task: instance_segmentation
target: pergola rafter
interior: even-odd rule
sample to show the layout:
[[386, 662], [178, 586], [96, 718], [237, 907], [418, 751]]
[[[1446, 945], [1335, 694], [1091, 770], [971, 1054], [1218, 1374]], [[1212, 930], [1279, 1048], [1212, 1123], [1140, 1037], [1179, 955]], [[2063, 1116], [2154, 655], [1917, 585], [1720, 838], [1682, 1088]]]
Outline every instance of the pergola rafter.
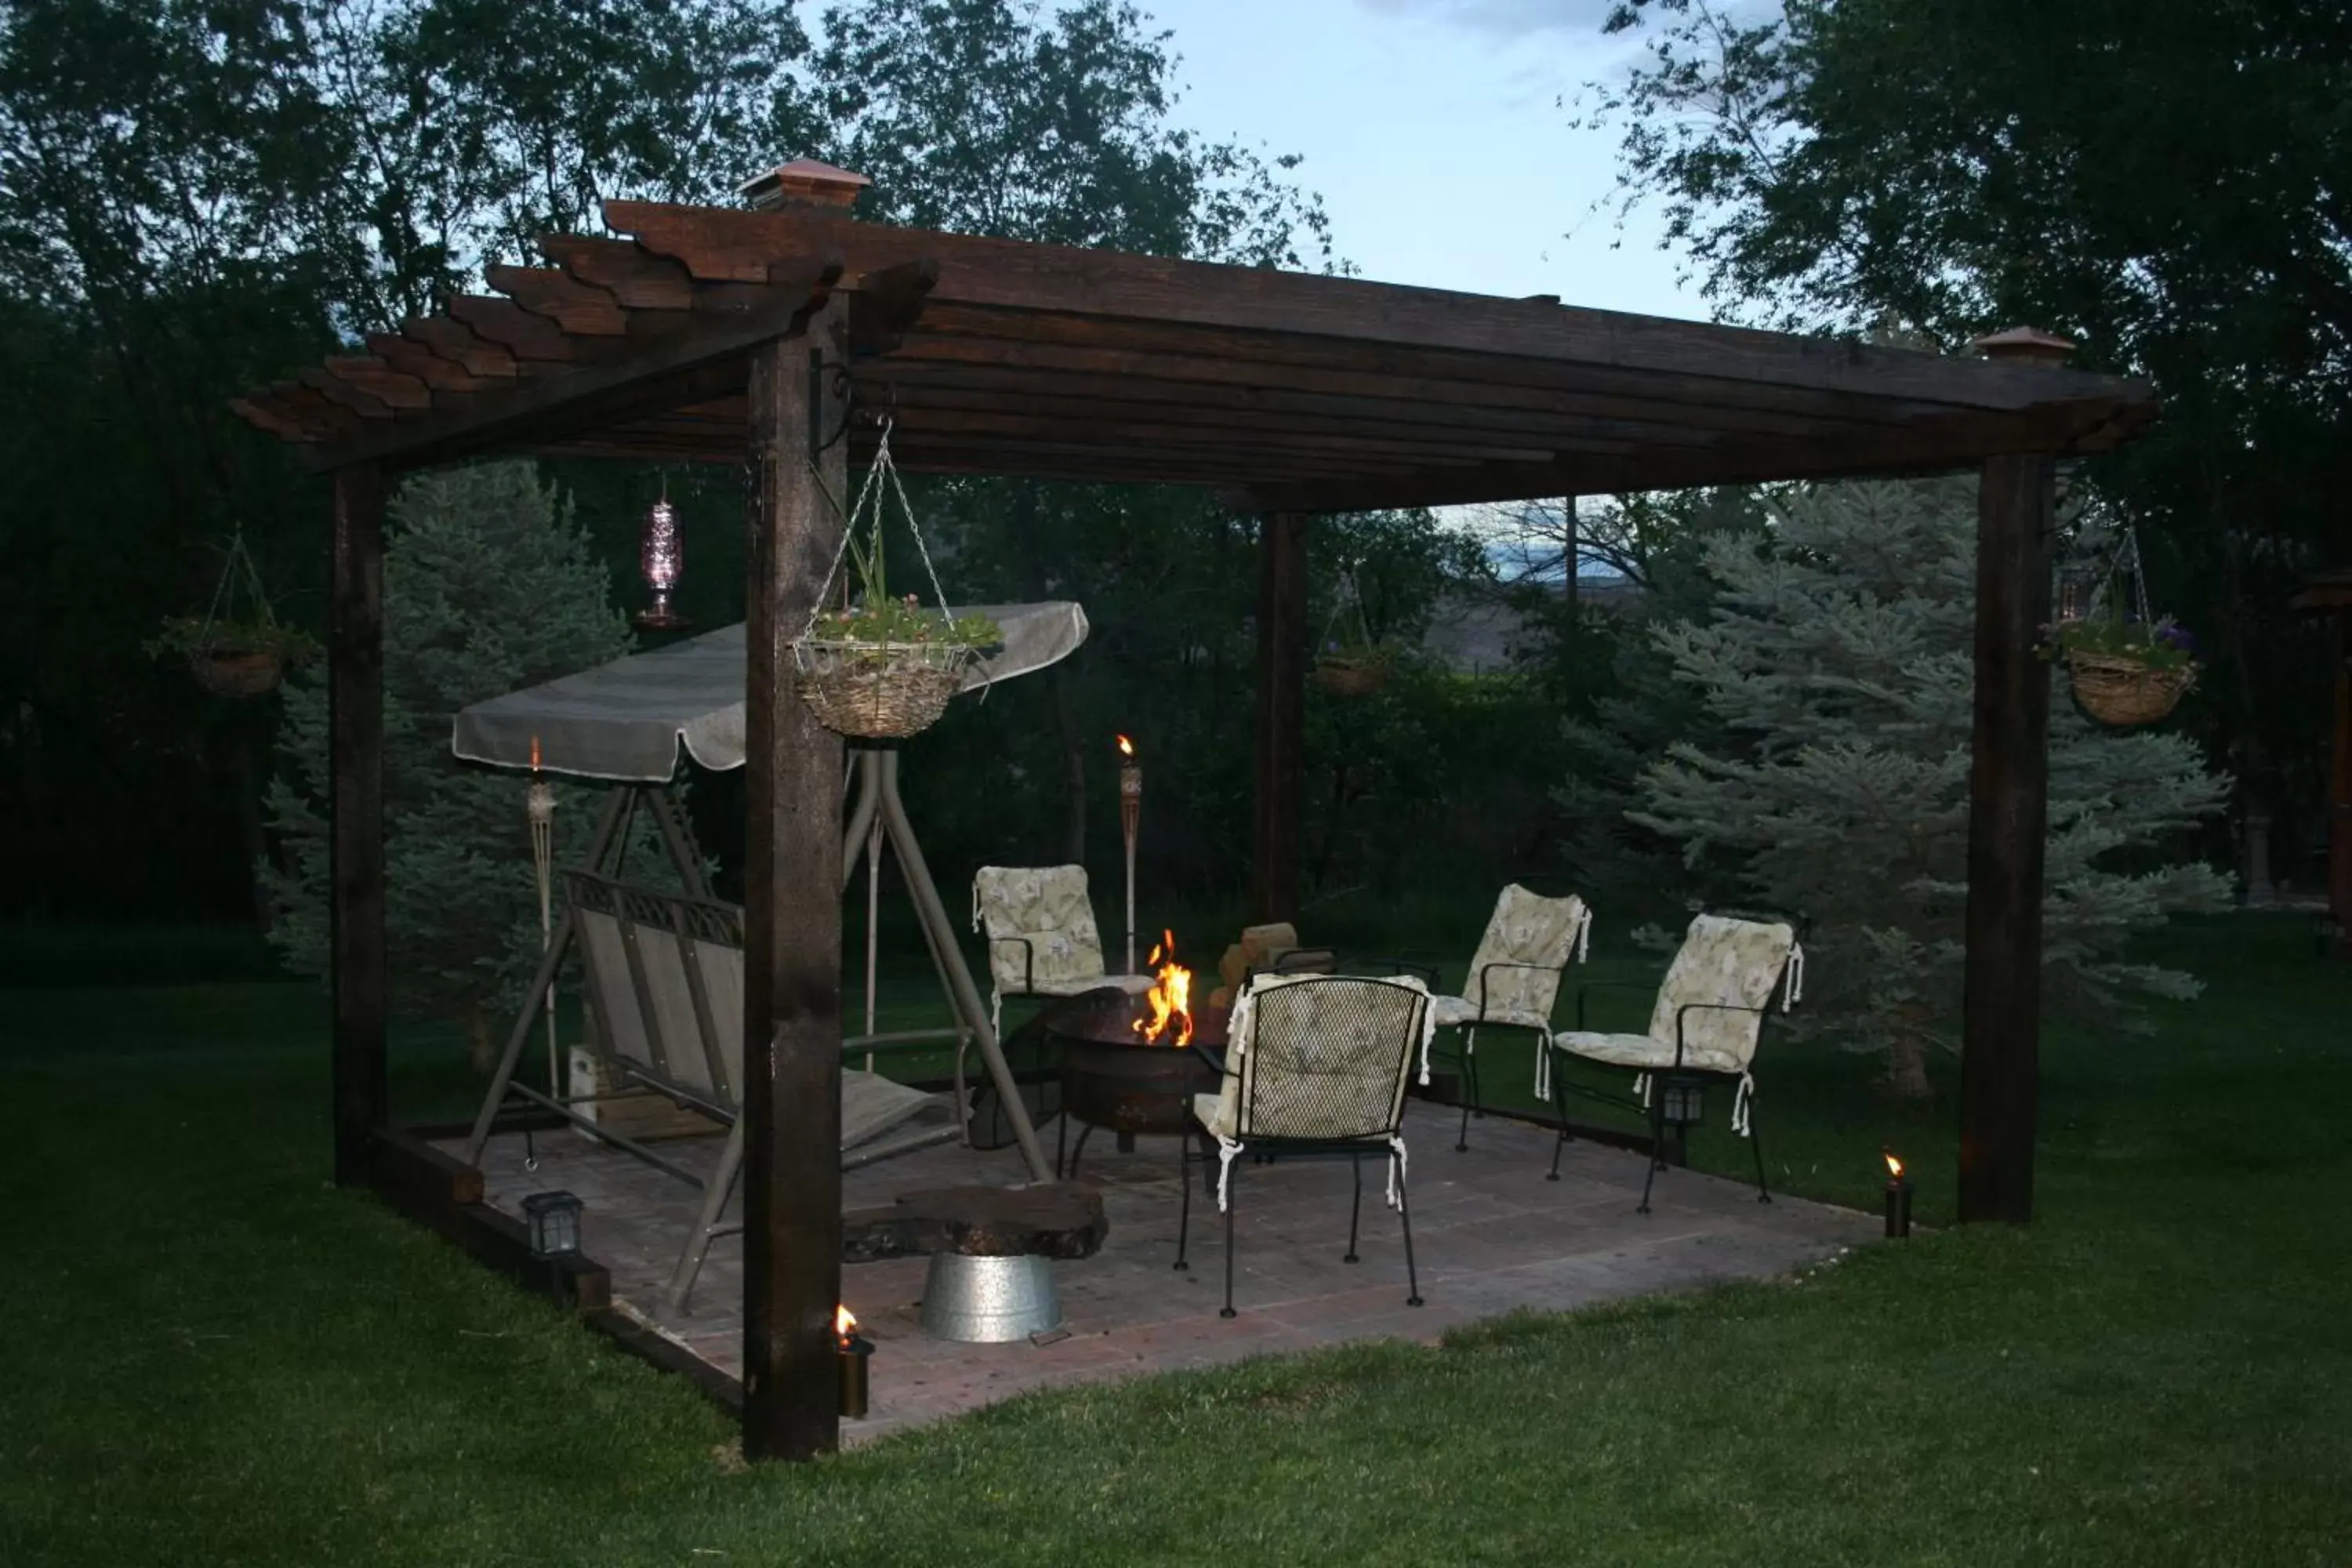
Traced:
[[753, 182], [761, 211], [609, 202], [611, 237], [547, 236], [541, 267], [490, 268], [489, 289], [236, 402], [238, 411], [335, 477], [331, 629], [337, 1178], [401, 1187], [375, 1166], [387, 1151], [382, 798], [381, 552], [386, 474], [507, 451], [751, 466], [745, 1002], [746, 1452], [802, 1457], [833, 1446], [831, 1312], [839, 1292], [840, 1178], [825, 1119], [838, 1113], [840, 744], [789, 698], [789, 637], [810, 612], [844, 523], [827, 503], [888, 420], [897, 463], [913, 472], [1193, 486], [1262, 516], [1255, 867], [1260, 919], [1295, 915], [1308, 530], [1314, 512], [1976, 468], [1980, 477], [1961, 1172], [1962, 1217], [2022, 1219], [2031, 1215], [2049, 673], [2035, 648], [2047, 611], [2054, 459], [2121, 442], [2156, 412], [2147, 384], [2059, 368], [2069, 344], [2024, 331], [1995, 335], [1976, 360], [1475, 295], [877, 226], [847, 216], [863, 178], [803, 160]]

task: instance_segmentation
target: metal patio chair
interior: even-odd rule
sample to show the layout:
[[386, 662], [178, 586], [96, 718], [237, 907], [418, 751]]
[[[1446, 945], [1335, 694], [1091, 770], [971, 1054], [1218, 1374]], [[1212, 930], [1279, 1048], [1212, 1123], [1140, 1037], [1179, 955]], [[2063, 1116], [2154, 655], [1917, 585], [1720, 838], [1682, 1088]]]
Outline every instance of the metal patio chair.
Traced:
[[[1224, 1318], [1234, 1318], [1234, 1164], [1244, 1152], [1270, 1157], [1344, 1157], [1352, 1162], [1354, 1183], [1346, 1263], [1358, 1262], [1363, 1157], [1373, 1154], [1388, 1163], [1387, 1201], [1399, 1214], [1407, 1260], [1410, 1306], [1422, 1306], [1411, 1238], [1402, 1118], [1417, 1053], [1425, 1053], [1432, 1023], [1428, 992], [1416, 978], [1384, 979], [1316, 974], [1261, 975], [1249, 981], [1232, 1012], [1225, 1058], [1195, 1046], [1223, 1074], [1220, 1092], [1196, 1096], [1192, 1110], [1203, 1143], [1213, 1141], [1218, 1169], [1213, 1189], [1225, 1221]], [[1189, 1136], [1181, 1142], [1181, 1206], [1176, 1269], [1186, 1269], [1192, 1164], [1210, 1161]]]
[[[1552, 1037], [1551, 1016], [1565, 971], [1588, 952], [1591, 912], [1579, 897], [1543, 898], [1518, 884], [1503, 889], [1465, 978], [1462, 995], [1433, 995], [1433, 1029], [1455, 1029], [1458, 1046], [1454, 1058], [1464, 1080], [1456, 1152], [1465, 1152], [1468, 1121], [1484, 1114], [1475, 1050], [1480, 1029], [1507, 1028], [1529, 1031], [1537, 1037], [1536, 1087], [1540, 1100], [1548, 1079], [1545, 1062]], [[1436, 972], [1429, 966], [1383, 960], [1375, 967], [1395, 966], [1422, 975], [1434, 987]], [[1429, 1060], [1424, 1053], [1420, 1081], [1430, 1082]]]
[[[1670, 1121], [1680, 1130], [1697, 1121], [1707, 1084], [1736, 1083], [1732, 1127], [1751, 1142], [1761, 1203], [1770, 1201], [1761, 1153], [1753, 1128], [1753, 1061], [1774, 992], [1780, 990], [1784, 1012], [1801, 997], [1803, 953], [1794, 924], [1724, 910], [1697, 915], [1660, 985], [1646, 1034], [1591, 1032], [1584, 1028], [1586, 997], [1595, 989], [1640, 987], [1636, 982], [1595, 982], [1578, 988], [1576, 1029], [1555, 1034], [1540, 1059], [1539, 1096], [1551, 1100], [1561, 1120], [1549, 1179], [1559, 1180], [1559, 1152], [1569, 1139], [1565, 1095], [1570, 1093], [1645, 1114], [1652, 1132], [1649, 1163], [1639, 1212], [1647, 1213], [1655, 1173], [1664, 1167], [1664, 1129]], [[1578, 1059], [1635, 1070], [1633, 1097], [1623, 1098], [1570, 1084], [1549, 1058], [1555, 1050]]]
[[1108, 974], [1084, 867], [1076, 864], [1045, 868], [982, 867], [975, 873], [972, 894], [973, 926], [986, 934], [992, 981], [992, 1026], [1001, 1038], [1001, 1004], [1006, 997], [1067, 997], [1111, 985], [1139, 995], [1152, 987], [1151, 975]]

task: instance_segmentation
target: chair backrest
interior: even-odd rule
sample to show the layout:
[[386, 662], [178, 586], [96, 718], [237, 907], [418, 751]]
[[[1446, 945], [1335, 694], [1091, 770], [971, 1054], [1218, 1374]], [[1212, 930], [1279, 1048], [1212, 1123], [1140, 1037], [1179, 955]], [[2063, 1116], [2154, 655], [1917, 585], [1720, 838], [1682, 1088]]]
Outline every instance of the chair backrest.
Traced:
[[[1670, 1048], [1676, 1042], [1676, 1014], [1687, 1005], [1708, 1005], [1685, 1016], [1682, 1037], [1688, 1046], [1730, 1056], [1744, 1069], [1758, 1047], [1763, 1014], [1785, 974], [1788, 984], [1782, 1005], [1785, 1009], [1800, 994], [1801, 953], [1790, 925], [1704, 913], [1694, 919], [1662, 984], [1650, 1025], [1651, 1038]], [[1750, 1011], [1722, 1011], [1725, 1006]]]
[[[1488, 1014], [1514, 1011], [1547, 1018], [1551, 1013], [1564, 970], [1589, 939], [1590, 911], [1575, 894], [1557, 899], [1543, 898], [1515, 883], [1503, 889], [1464, 983], [1463, 996], [1474, 1004], [1482, 1002], [1481, 975], [1485, 975], [1484, 1007]], [[1491, 963], [1531, 966], [1486, 969]]]
[[638, 1077], [680, 1089], [725, 1111], [738, 1109], [741, 1076], [741, 1033], [744, 1004], [742, 915], [737, 906], [628, 886], [592, 872], [566, 871], [566, 889], [580, 942], [587, 994], [596, 1014], [598, 1050]]
[[1256, 976], [1245, 987], [1229, 1023], [1228, 1067], [1239, 1073], [1235, 1136], [1242, 1138], [1355, 1139], [1395, 1134], [1401, 1124], [1409, 1075], [1430, 1026], [1429, 994], [1417, 980], [1304, 974]]
[[987, 936], [992, 977], [1000, 994], [1019, 992], [1032, 976], [1038, 982], [1062, 982], [1103, 976], [1105, 965], [1084, 868], [1076, 864], [1045, 868], [983, 867], [974, 875], [973, 920]]

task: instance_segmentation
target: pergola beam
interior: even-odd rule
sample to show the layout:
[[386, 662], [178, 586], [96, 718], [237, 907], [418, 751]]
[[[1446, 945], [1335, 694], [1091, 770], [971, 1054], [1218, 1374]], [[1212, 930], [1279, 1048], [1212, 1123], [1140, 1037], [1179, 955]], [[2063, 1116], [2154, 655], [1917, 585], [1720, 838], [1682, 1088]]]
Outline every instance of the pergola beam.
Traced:
[[370, 1141], [388, 1119], [388, 991], [383, 820], [383, 564], [384, 500], [383, 476], [373, 465], [355, 465], [335, 473], [329, 612], [330, 849], [330, 960], [332, 1019], [331, 1064], [335, 1181], [352, 1186], [367, 1181]]

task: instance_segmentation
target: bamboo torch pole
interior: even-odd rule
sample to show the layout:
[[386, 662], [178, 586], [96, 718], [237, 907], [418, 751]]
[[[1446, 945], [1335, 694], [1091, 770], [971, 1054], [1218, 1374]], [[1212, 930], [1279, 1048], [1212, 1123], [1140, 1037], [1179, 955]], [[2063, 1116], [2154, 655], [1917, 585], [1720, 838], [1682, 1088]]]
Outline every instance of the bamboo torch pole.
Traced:
[[1119, 773], [1119, 801], [1125, 851], [1126, 973], [1137, 973], [1135, 948], [1135, 876], [1137, 846], [1143, 777], [1132, 742], [1122, 734], [1117, 738], [1122, 759]]

